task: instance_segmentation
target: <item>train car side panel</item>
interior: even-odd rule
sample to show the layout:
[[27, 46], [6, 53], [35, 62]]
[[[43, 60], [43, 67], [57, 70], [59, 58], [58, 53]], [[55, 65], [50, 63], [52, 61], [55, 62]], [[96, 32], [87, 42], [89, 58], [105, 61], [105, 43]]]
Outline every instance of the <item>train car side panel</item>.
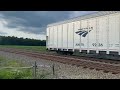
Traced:
[[62, 47], [62, 25], [58, 25], [58, 49], [61, 49]]
[[78, 50], [80, 49], [80, 35], [76, 33], [79, 31], [80, 31], [80, 21], [76, 21], [75, 23], [74, 21], [74, 27], [75, 25], [74, 32], [74, 48]]
[[90, 19], [89, 21], [88, 19], [89, 26], [88, 27], [89, 41], [89, 49], [92, 50], [96, 50], [97, 45], [96, 40], [96, 19]]
[[49, 32], [50, 34], [50, 38], [49, 41], [50, 39], [49, 48], [54, 48], [54, 39], [52, 38], [54, 38], [53, 34], [54, 28], [52, 27], [50, 27]]
[[73, 23], [71, 22], [72, 23], [68, 23], [68, 49], [73, 49]]
[[57, 26], [54, 26], [54, 34], [53, 32], [54, 40], [54, 48], [57, 49]]
[[50, 38], [49, 32], [49, 28], [47, 28], [46, 33], [46, 49], [50, 48], [49, 47], [49, 41], [50, 43], [49, 36]]
[[87, 31], [86, 33], [87, 25], [87, 20], [82, 20], [81, 23], [81, 32], [79, 34], [81, 37], [81, 48], [82, 50], [86, 50], [87, 48]]
[[106, 51], [107, 47], [107, 17], [103, 16], [104, 17], [100, 17], [99, 20], [99, 27], [98, 25], [99, 31], [98, 30], [99, 38], [98, 36], [99, 40], [98, 46], [99, 50], [100, 51]]
[[63, 36], [63, 49], [67, 49], [67, 24], [63, 24], [63, 34], [62, 32]]
[[120, 23], [119, 19], [119, 15], [110, 15], [109, 18], [109, 47], [110, 51], [118, 51], [119, 47], [119, 33], [118, 32], [120, 31], [119, 28], [119, 21]]

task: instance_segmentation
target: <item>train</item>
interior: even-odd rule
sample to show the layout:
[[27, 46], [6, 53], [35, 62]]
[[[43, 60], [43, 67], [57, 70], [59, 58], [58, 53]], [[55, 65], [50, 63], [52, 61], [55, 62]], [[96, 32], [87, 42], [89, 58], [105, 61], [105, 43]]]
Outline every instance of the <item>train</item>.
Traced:
[[84, 15], [66, 20], [49, 24], [47, 25], [46, 32], [46, 49], [50, 51], [55, 51], [58, 53], [70, 54], [71, 55], [75, 53], [76, 52], [80, 53], [84, 52], [87, 54], [92, 53], [99, 54], [102, 52], [107, 55], [113, 53], [119, 56], [120, 54], [120, 11], [99, 11], [90, 14]]

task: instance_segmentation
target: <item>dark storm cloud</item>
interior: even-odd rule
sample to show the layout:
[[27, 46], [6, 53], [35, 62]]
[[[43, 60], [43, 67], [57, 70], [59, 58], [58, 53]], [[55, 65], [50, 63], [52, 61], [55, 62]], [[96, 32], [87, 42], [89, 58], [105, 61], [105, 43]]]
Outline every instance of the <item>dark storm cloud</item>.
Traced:
[[8, 22], [7, 27], [12, 28], [20, 28], [19, 30], [26, 32], [34, 33], [38, 34], [43, 33], [45, 33], [46, 29], [46, 26], [47, 24], [59, 21], [66, 19], [68, 19], [70, 14], [73, 12], [70, 11], [1, 11], [0, 14], [2, 14], [4, 19]]

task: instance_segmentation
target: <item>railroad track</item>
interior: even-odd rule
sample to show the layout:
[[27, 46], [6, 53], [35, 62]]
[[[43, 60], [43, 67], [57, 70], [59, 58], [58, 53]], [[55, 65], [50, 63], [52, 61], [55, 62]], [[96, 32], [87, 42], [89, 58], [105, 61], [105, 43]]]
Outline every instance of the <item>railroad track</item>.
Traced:
[[41, 53], [29, 51], [17, 49], [9, 48], [3, 49], [5, 48], [1, 48], [0, 51], [8, 52], [18, 54], [25, 55], [31, 57], [40, 58], [42, 59], [54, 61], [66, 64], [72, 65], [76, 65], [77, 67], [82, 66], [84, 68], [95, 69], [99, 71], [100, 70], [104, 70], [102, 71], [106, 73], [111, 72], [112, 74], [116, 74], [120, 73], [120, 62], [116, 61], [104, 60], [89, 58], [80, 57], [70, 56], [62, 55], [64, 56], [60, 55], [57, 55], [56, 53], [56, 55], [44, 53]]

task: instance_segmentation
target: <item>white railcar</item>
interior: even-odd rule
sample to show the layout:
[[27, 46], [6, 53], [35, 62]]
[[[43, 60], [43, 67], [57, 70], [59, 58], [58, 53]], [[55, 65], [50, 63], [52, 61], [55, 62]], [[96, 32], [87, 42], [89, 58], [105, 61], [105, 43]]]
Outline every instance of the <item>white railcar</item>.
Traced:
[[49, 50], [53, 50], [68, 51], [72, 51], [79, 50], [79, 52], [81, 52], [86, 49], [88, 54], [91, 50], [97, 51], [95, 52], [98, 53], [101, 51], [106, 51], [106, 54], [109, 54], [110, 51], [118, 52], [119, 56], [120, 54], [120, 11], [99, 11], [101, 12], [97, 12], [90, 14], [86, 15], [71, 19], [55, 23], [51, 24], [50, 23], [47, 27], [46, 42], [46, 48]]

